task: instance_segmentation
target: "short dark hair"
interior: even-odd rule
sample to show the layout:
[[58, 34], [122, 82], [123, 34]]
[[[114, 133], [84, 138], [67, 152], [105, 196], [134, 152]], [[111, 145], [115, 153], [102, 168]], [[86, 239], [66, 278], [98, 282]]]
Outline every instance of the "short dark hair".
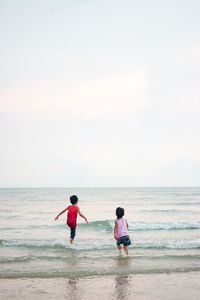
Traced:
[[74, 203], [78, 202], [78, 197], [76, 195], [72, 195], [71, 197], [70, 195], [70, 200], [71, 204], [76, 204]]
[[118, 219], [122, 218], [124, 215], [124, 209], [120, 207], [119, 206], [116, 210], [116, 214]]

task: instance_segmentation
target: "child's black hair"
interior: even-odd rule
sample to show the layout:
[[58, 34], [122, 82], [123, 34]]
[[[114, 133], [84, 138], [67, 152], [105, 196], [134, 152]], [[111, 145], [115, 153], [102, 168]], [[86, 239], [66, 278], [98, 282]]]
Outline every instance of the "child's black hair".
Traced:
[[71, 197], [70, 195], [70, 200], [71, 204], [76, 204], [74, 203], [78, 202], [78, 197], [76, 195], [72, 195]]
[[116, 210], [116, 214], [118, 219], [122, 218], [124, 215], [124, 209], [120, 207], [119, 206]]

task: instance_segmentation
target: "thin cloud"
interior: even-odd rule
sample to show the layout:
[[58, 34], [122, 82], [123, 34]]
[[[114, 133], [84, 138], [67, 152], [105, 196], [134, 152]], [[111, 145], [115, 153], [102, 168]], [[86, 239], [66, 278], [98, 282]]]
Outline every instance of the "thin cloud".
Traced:
[[147, 89], [149, 85], [148, 79], [143, 69], [131, 72], [92, 80], [78, 81], [73, 81], [69, 80], [60, 82], [51, 82], [23, 88], [11, 88], [1, 92], [1, 105], [0, 110], [6, 112], [6, 111], [44, 113], [45, 112], [63, 113], [70, 118], [91, 119], [97, 119], [106, 116], [125, 115], [139, 111], [147, 106]]

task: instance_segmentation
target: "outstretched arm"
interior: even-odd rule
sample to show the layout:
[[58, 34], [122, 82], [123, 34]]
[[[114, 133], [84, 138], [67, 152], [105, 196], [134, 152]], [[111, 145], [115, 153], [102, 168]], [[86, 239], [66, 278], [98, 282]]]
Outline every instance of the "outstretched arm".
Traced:
[[77, 211], [80, 216], [84, 219], [85, 219], [85, 222], [88, 223], [88, 221], [86, 217], [81, 213], [79, 207], [77, 207]]
[[59, 216], [61, 215], [68, 210], [68, 207], [62, 211], [56, 216], [55, 221], [58, 220]]
[[117, 239], [117, 227], [118, 225], [116, 221], [115, 221], [114, 234], [114, 238]]
[[127, 228], [129, 227], [128, 224], [127, 220], [126, 222]]

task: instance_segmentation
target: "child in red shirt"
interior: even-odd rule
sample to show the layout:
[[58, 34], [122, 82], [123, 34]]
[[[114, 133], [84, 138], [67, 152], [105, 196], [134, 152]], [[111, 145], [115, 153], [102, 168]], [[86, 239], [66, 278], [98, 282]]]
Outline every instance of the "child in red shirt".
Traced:
[[77, 205], [78, 201], [78, 197], [76, 195], [72, 195], [70, 198], [70, 201], [72, 205], [70, 205], [65, 209], [58, 214], [55, 219], [56, 220], [58, 220], [59, 216], [61, 215], [68, 210], [67, 223], [67, 224], [70, 228], [70, 243], [72, 244], [74, 240], [76, 232], [76, 225], [77, 213], [83, 218], [86, 220], [84, 221], [88, 223], [87, 218], [81, 213], [79, 208]]

